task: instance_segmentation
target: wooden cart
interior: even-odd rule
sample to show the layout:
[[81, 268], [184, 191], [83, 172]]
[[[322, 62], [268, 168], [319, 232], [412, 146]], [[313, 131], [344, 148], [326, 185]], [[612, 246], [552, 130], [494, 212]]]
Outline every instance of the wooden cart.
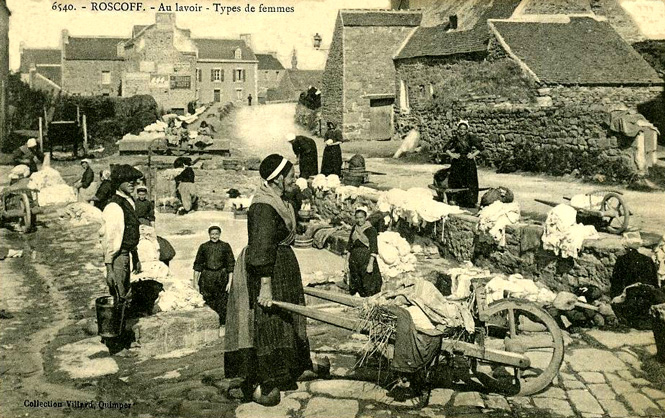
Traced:
[[[591, 203], [592, 196], [603, 195], [600, 208], [596, 210], [582, 207], [571, 206], [578, 211], [578, 215], [581, 215], [581, 222], [586, 218], [591, 220], [594, 225], [598, 225], [603, 228], [608, 232], [619, 235], [628, 230], [630, 217], [631, 213], [620, 192], [616, 191], [610, 191], [598, 190], [588, 194]], [[561, 203], [539, 199], [533, 199], [536, 201], [554, 207]], [[572, 197], [564, 197], [564, 199], [570, 202]]]
[[[434, 373], [442, 359], [458, 356], [466, 358], [471, 372], [479, 382], [491, 390], [511, 395], [526, 396], [539, 392], [548, 387], [557, 375], [564, 356], [564, 346], [563, 335], [555, 320], [543, 309], [531, 302], [515, 299], [503, 299], [486, 306], [484, 286], [474, 286], [473, 311], [477, 331], [466, 339], [449, 339], [439, 330], [416, 329], [421, 333], [431, 336], [442, 336], [441, 348], [433, 363], [423, 368], [425, 384], [419, 406], [423, 408], [427, 403]], [[277, 307], [348, 330], [368, 333], [360, 319], [338, 314], [332, 314], [311, 307], [281, 302], [273, 302]], [[351, 307], [361, 307], [365, 299], [307, 287], [305, 294]]]
[[41, 209], [38, 205], [37, 200], [37, 191], [27, 187], [27, 183], [28, 179], [23, 179], [18, 182], [5, 188], [0, 191], [0, 221], [3, 225], [7, 222], [17, 222], [19, 231], [24, 232], [28, 232], [34, 228], [36, 221], [36, 215], [41, 213]]

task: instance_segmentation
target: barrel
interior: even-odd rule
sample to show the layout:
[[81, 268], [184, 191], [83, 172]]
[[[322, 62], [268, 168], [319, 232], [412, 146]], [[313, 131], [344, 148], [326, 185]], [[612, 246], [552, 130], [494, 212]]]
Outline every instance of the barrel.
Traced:
[[95, 303], [99, 336], [107, 338], [111, 338], [119, 336], [121, 332], [122, 313], [121, 309], [121, 305], [117, 306], [115, 305], [113, 296], [104, 296], [96, 299]]

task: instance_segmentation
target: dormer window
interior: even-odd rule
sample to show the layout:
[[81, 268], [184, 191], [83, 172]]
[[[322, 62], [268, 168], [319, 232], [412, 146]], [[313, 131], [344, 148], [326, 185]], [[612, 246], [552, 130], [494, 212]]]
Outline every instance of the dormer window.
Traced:
[[240, 48], [237, 48], [234, 53], [235, 59], [240, 60], [242, 59], [242, 52]]

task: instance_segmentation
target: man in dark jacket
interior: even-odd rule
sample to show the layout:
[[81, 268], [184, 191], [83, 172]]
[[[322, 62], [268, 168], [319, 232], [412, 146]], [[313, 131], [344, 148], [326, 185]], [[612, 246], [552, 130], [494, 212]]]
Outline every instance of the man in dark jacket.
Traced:
[[299, 177], [306, 179], [312, 176], [316, 176], [318, 173], [318, 153], [315, 141], [309, 137], [292, 134], [288, 134], [287, 139], [291, 144], [294, 153], [299, 163]]
[[[135, 212], [135, 204], [132, 197], [136, 180], [142, 177], [142, 173], [131, 166], [126, 164], [112, 167], [111, 180], [116, 189], [115, 195], [111, 197], [103, 212], [104, 224], [102, 234], [102, 245], [104, 252], [104, 259], [107, 273], [106, 278], [110, 293], [116, 302], [116, 307], [118, 301], [126, 298], [130, 282], [130, 254], [136, 250], [140, 238], [139, 227], [139, 221]], [[140, 262], [136, 260], [136, 270], [140, 270]]]

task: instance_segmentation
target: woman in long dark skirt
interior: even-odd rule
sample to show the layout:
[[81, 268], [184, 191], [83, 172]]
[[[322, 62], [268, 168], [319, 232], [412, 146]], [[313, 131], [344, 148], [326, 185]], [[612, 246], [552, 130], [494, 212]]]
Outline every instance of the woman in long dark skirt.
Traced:
[[248, 211], [248, 245], [239, 256], [230, 290], [225, 341], [225, 377], [244, 377], [244, 391], [247, 399], [251, 393], [254, 401], [264, 405], [274, 405], [280, 402], [280, 390], [292, 390], [297, 387], [296, 380], [304, 371], [313, 369], [306, 330], [306, 318], [272, 307], [272, 301], [282, 301], [301, 305], [305, 304], [304, 294], [298, 262], [291, 246], [294, 240], [296, 223], [293, 207], [282, 198], [295, 185], [293, 165], [286, 158], [273, 153], [262, 161], [259, 171], [264, 182], [255, 195]]
[[328, 129], [324, 137], [325, 139], [325, 146], [322, 159], [321, 173], [327, 176], [333, 174], [340, 176], [343, 162], [342, 159], [341, 143], [343, 139], [342, 132], [335, 127], [334, 123], [328, 121]]
[[452, 189], [465, 188], [469, 190], [448, 193], [449, 202], [467, 208], [474, 208], [477, 206], [479, 190], [477, 170], [475, 159], [484, 148], [480, 140], [469, 133], [469, 126], [468, 121], [462, 120], [458, 123], [458, 129], [457, 133], [446, 146], [445, 150], [447, 154], [451, 159], [451, 166], [448, 181], [448, 187]]
[[357, 293], [362, 297], [366, 297], [374, 295], [381, 291], [382, 283], [382, 279], [377, 260], [378, 255], [377, 230], [367, 221], [368, 211], [367, 207], [358, 207], [355, 212], [356, 225], [352, 228], [347, 248], [347, 253], [345, 265], [349, 279], [349, 293], [353, 295]]

